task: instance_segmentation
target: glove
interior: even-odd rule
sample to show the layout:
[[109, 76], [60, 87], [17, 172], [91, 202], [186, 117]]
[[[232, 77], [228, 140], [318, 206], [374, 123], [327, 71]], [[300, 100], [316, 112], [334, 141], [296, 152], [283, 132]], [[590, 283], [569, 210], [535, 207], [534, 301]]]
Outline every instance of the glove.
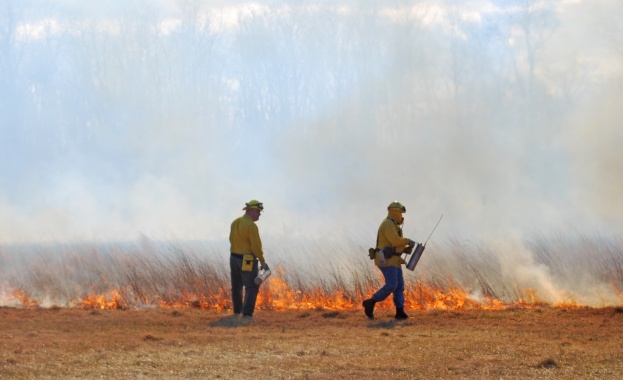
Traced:
[[413, 249], [417, 244], [417, 243], [410, 239], [409, 238], [409, 243], [407, 247], [403, 252], [404, 253], [405, 253], [408, 255], [412, 253]]
[[261, 263], [260, 269], [263, 270], [268, 270], [269, 268], [266, 262], [262, 262], [264, 263]]

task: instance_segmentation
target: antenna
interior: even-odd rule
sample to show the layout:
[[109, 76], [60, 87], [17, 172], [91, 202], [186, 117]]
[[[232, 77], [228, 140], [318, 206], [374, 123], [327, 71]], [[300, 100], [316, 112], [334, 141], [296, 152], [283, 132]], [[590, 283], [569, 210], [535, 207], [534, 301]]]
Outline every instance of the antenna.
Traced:
[[432, 231], [427, 239], [424, 244], [424, 247], [436, 229], [443, 217], [443, 214], [442, 214], [439, 220]]

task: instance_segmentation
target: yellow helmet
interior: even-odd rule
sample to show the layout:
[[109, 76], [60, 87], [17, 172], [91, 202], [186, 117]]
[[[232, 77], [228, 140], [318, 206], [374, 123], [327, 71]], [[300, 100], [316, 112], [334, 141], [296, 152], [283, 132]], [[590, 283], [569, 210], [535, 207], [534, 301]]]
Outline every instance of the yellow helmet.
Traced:
[[393, 201], [395, 202], [391, 202], [388, 207], [387, 206], [388, 211], [394, 209], [399, 210], [402, 212], [406, 212], [406, 210], [405, 206], [401, 203], [397, 201]]
[[252, 200], [246, 203], [245, 204], [245, 208], [244, 206], [243, 210], [253, 209], [257, 209], [261, 211], [263, 210], [263, 203], [257, 200]]

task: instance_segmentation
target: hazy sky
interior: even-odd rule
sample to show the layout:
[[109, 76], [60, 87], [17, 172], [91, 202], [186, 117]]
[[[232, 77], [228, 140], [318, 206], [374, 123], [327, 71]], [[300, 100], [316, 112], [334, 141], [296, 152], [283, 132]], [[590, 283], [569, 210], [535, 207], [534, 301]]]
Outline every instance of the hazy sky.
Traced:
[[538, 231], [620, 233], [623, 228], [623, 128], [623, 26], [623, 3], [615, 0], [570, 1], [436, 1], [342, 2], [284, 1], [232, 2], [172, 1], [108, 1], [96, 8], [81, 1], [0, 1], [0, 242], [59, 240], [135, 239], [141, 233], [157, 239], [226, 239], [231, 220], [241, 214], [244, 203], [255, 198], [266, 203], [259, 229], [267, 236], [369, 235], [370, 245], [388, 203], [398, 199], [407, 206], [405, 233], [424, 241], [441, 214], [445, 214], [437, 233], [496, 240]]

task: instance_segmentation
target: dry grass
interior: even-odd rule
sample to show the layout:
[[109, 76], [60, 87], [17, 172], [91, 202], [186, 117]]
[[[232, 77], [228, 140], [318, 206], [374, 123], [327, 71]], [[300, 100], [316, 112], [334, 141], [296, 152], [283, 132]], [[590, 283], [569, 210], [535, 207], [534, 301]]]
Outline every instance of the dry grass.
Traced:
[[[230, 308], [230, 288], [227, 246], [208, 244], [193, 245], [187, 242], [153, 243], [143, 242], [137, 245], [83, 243], [78, 245], [64, 244], [0, 246], [0, 306], [22, 306], [101, 307], [130, 309], [148, 306], [178, 306], [183, 305], [221, 310]], [[429, 251], [414, 272], [404, 270], [407, 295], [407, 306], [415, 309], [442, 308], [476, 308], [502, 304], [544, 303], [551, 304], [562, 303], [596, 307], [619, 306], [623, 303], [623, 273], [621, 269], [623, 240], [605, 237], [584, 238], [580, 237], [537, 238], [526, 244], [532, 252], [511, 264], [506, 261], [514, 252], [498, 252], [479, 245], [466, 246], [452, 239]], [[322, 254], [333, 251], [331, 247], [282, 241], [271, 253], [271, 267], [274, 271], [270, 287], [263, 286], [259, 306], [265, 309], [306, 308], [319, 306], [341, 310], [356, 307], [383, 284], [382, 276], [369, 260], [364, 247], [348, 241], [328, 260]]]
[[37, 309], [0, 308], [0, 379], [71, 379], [114, 378], [186, 379], [190, 378], [325, 379], [393, 378], [398, 379], [618, 379], [623, 377], [623, 308], [565, 309], [545, 307], [534, 309], [411, 312], [412, 318], [403, 322], [394, 322], [390, 310], [379, 310], [375, 321], [366, 320], [361, 311], [330, 311], [326, 310], [284, 311], [259, 310], [251, 322], [232, 317], [228, 312], [194, 309], [105, 310], [100, 311], [65, 308]]

